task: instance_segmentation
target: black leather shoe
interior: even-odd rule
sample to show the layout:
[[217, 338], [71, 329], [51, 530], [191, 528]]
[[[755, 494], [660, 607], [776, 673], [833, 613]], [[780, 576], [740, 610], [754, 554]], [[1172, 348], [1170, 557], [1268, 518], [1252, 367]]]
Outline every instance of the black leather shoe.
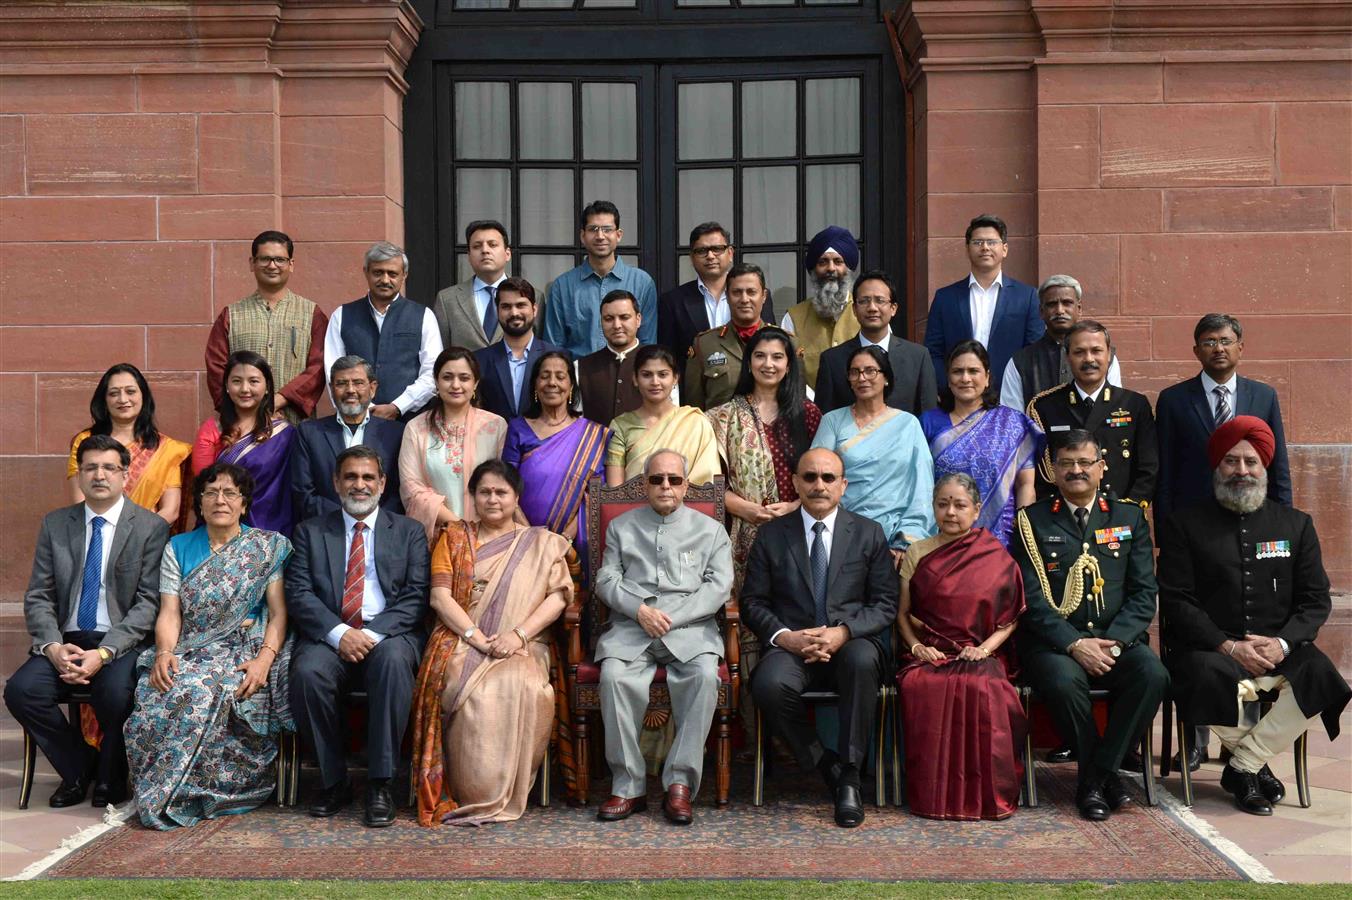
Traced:
[[366, 795], [366, 807], [363, 819], [364, 824], [368, 827], [376, 828], [391, 826], [395, 820], [395, 805], [388, 783], [375, 785], [368, 785]]
[[843, 828], [850, 828], [859, 826], [864, 820], [864, 812], [860, 787], [856, 784], [846, 783], [839, 785], [835, 791], [835, 807], [834, 816], [836, 824]]
[[1112, 811], [1115, 812], [1125, 805], [1130, 802], [1131, 798], [1121, 778], [1114, 772], [1107, 775], [1103, 778], [1102, 793]]
[[129, 798], [125, 782], [117, 784], [103, 783], [96, 783], [93, 788], [91, 806], [102, 809], [111, 804], [115, 806], [123, 803]]
[[1269, 816], [1274, 813], [1270, 802], [1261, 790], [1258, 773], [1241, 772], [1228, 765], [1222, 771], [1221, 786], [1235, 797], [1236, 805], [1240, 810], [1254, 815]]
[[1109, 818], [1111, 809], [1103, 791], [1101, 780], [1094, 779], [1081, 782], [1077, 789], [1076, 796], [1077, 806], [1082, 817], [1091, 821], [1104, 821]]
[[1073, 748], [1069, 745], [1062, 745], [1048, 752], [1045, 759], [1049, 763], [1061, 763], [1076, 761], [1076, 755]]
[[1118, 767], [1119, 771], [1125, 771], [1133, 773], [1140, 773], [1143, 771], [1141, 757], [1137, 751], [1133, 750], [1129, 750], [1124, 755]]
[[1266, 799], [1273, 804], [1279, 803], [1286, 795], [1284, 784], [1273, 774], [1268, 765], [1264, 765], [1257, 774], [1260, 790]]
[[49, 799], [49, 807], [54, 808], [63, 808], [73, 806], [83, 802], [88, 794], [91, 779], [87, 776], [83, 776], [73, 781], [63, 780], [61, 784]]
[[[1187, 759], [1190, 772], [1194, 772], [1200, 769], [1201, 765], [1209, 760], [1207, 748], [1194, 746], [1187, 751]], [[1173, 767], [1176, 769], [1181, 769], [1180, 755], [1176, 754], [1173, 759]]]
[[335, 815], [352, 802], [353, 798], [351, 781], [345, 780], [336, 785], [319, 791], [312, 799], [309, 808], [309, 814], [315, 817], [326, 818]]

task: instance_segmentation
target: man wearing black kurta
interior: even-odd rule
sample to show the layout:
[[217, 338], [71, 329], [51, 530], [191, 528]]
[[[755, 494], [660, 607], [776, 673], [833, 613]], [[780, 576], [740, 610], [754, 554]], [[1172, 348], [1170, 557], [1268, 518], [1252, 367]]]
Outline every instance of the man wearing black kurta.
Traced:
[[[1209, 725], [1232, 754], [1221, 780], [1242, 811], [1267, 816], [1286, 791], [1267, 765], [1268, 760], [1292, 744], [1313, 716], [1320, 715], [1331, 740], [1339, 734], [1339, 717], [1352, 692], [1334, 664], [1312, 643], [1331, 610], [1329, 587], [1312, 521], [1306, 513], [1267, 500], [1266, 468], [1273, 459], [1276, 443], [1271, 428], [1260, 418], [1240, 415], [1214, 432], [1207, 450], [1214, 473], [1214, 498], [1173, 514], [1163, 526], [1159, 564], [1160, 597], [1166, 620], [1165, 639], [1180, 717], [1191, 724]], [[1255, 722], [1246, 719], [1244, 703], [1274, 690], [1279, 697], [1265, 716]]]

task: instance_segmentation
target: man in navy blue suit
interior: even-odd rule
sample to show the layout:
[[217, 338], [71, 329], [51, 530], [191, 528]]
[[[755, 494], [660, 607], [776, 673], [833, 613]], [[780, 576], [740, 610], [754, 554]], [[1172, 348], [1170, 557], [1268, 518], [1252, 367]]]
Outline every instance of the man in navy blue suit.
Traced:
[[1006, 223], [998, 217], [985, 213], [971, 220], [964, 237], [972, 271], [968, 277], [938, 290], [930, 307], [924, 341], [934, 364], [939, 385], [946, 384], [945, 360], [951, 349], [963, 340], [974, 339], [984, 344], [990, 357], [992, 386], [998, 395], [1006, 366], [1015, 352], [1040, 338], [1045, 330], [1034, 288], [1003, 275], [1002, 264], [1008, 252]]
[[508, 419], [520, 416], [529, 406], [532, 393], [531, 372], [538, 357], [546, 352], [560, 350], [556, 346], [536, 337], [534, 332], [537, 310], [535, 289], [525, 278], [513, 277], [505, 280], [499, 285], [496, 296], [499, 323], [503, 336], [501, 340], [475, 351], [475, 357], [482, 374], [479, 390], [480, 407]]
[[363, 444], [376, 450], [388, 475], [379, 505], [384, 509], [403, 514], [397, 466], [404, 426], [402, 420], [380, 418], [371, 414], [371, 405], [378, 389], [374, 366], [360, 356], [348, 355], [336, 359], [329, 372], [329, 382], [337, 412], [336, 416], [305, 420], [301, 423], [291, 452], [290, 469], [292, 498], [297, 522], [341, 509], [333, 478], [338, 455], [351, 446]]
[[[1289, 464], [1278, 398], [1272, 387], [1236, 374], [1243, 351], [1243, 330], [1239, 321], [1231, 315], [1212, 313], [1201, 317], [1194, 330], [1194, 354], [1203, 367], [1200, 374], [1161, 391], [1156, 405], [1157, 433], [1160, 455], [1155, 500], [1155, 523], [1158, 530], [1172, 513], [1213, 497], [1212, 475], [1206, 447], [1215, 429], [1238, 415], [1256, 416], [1266, 422], [1275, 437], [1275, 448], [1268, 474], [1268, 499], [1289, 508], [1293, 502]], [[1187, 762], [1194, 771], [1207, 759], [1208, 728], [1199, 727], [1191, 737]]]

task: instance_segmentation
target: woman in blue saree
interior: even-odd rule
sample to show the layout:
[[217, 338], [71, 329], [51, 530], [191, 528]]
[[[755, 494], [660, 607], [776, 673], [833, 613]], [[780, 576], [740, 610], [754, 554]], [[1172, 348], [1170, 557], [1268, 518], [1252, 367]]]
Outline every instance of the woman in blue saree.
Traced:
[[831, 449], [842, 457], [847, 485], [840, 504], [849, 511], [877, 521], [886, 533], [898, 566], [906, 546], [935, 532], [931, 500], [934, 485], [932, 461], [918, 420], [909, 413], [887, 406], [884, 401], [893, 379], [889, 358], [882, 349], [871, 344], [856, 351], [848, 362], [847, 379], [855, 395], [855, 404], [824, 414], [811, 447]]
[[587, 484], [592, 475], [604, 475], [604, 457], [610, 430], [572, 412], [576, 389], [572, 361], [565, 351], [550, 351], [537, 358], [531, 376], [533, 397], [524, 417], [510, 421], [501, 459], [519, 470], [526, 489], [520, 499], [520, 509], [529, 525], [544, 527], [576, 544], [580, 555], [585, 549], [585, 528], [579, 526]]
[[125, 727], [128, 759], [139, 816], [146, 827], [163, 830], [253, 809], [265, 801], [275, 788], [278, 732], [295, 728], [286, 699], [291, 643], [287, 640], [282, 571], [291, 548], [285, 536], [240, 524], [254, 491], [251, 475], [239, 466], [217, 463], [200, 473], [194, 486], [194, 507], [205, 527], [171, 538], [161, 565], [161, 606], [155, 626], [155, 645], [140, 656], [134, 710]]
[[924, 412], [919, 420], [933, 456], [935, 478], [958, 473], [969, 475], [978, 485], [981, 507], [975, 526], [986, 529], [1008, 549], [1016, 509], [1035, 500], [1034, 473], [1041, 437], [1034, 424], [1022, 413], [1001, 405], [991, 388], [988, 352], [980, 341], [966, 340], [953, 347], [946, 361], [947, 383], [940, 390], [939, 408]]

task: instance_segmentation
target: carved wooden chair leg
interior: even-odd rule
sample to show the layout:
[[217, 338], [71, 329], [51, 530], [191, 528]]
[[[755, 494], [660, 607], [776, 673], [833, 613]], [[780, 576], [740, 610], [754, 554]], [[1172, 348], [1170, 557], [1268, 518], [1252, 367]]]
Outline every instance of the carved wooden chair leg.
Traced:
[[1312, 803], [1308, 769], [1308, 732], [1304, 732], [1296, 741], [1293, 747], [1296, 779], [1300, 806], [1308, 809]]
[[1194, 802], [1194, 795], [1192, 781], [1192, 775], [1186, 757], [1186, 727], [1181, 716], [1176, 718], [1175, 730], [1181, 758], [1179, 769], [1182, 786], [1182, 802], [1190, 808]]
[[756, 706], [755, 715], [755, 742], [753, 782], [753, 795], [752, 800], [753, 806], [759, 807], [763, 805], [764, 775], [764, 721], [760, 708]]
[[22, 810], [28, 808], [35, 774], [36, 756], [36, 742], [28, 729], [23, 728], [23, 760], [18, 808]]

